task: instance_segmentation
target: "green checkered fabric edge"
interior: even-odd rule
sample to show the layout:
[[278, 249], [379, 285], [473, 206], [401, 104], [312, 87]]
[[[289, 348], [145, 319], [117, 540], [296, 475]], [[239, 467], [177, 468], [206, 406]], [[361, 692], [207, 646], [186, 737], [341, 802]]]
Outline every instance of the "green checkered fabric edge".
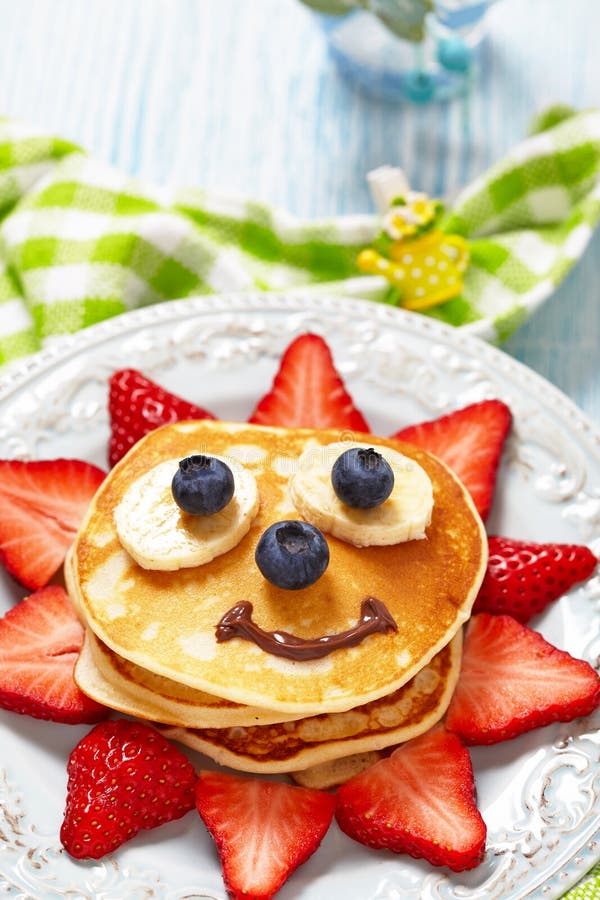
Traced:
[[[11, 119], [0, 119], [0, 365], [35, 351], [59, 335], [75, 331], [132, 308], [191, 295], [240, 290], [282, 290], [301, 286], [390, 303], [388, 284], [380, 277], [360, 276], [356, 264], [357, 252], [372, 240], [380, 225], [375, 215], [348, 216], [326, 221], [306, 222], [260, 204], [196, 189], [169, 191], [137, 181], [94, 160], [76, 146]], [[491, 341], [503, 341], [550, 295], [585, 249], [600, 214], [600, 111], [577, 112], [517, 146], [509, 156], [461, 193], [442, 226], [469, 238], [472, 256], [462, 295], [427, 313], [456, 326], [465, 326]]]

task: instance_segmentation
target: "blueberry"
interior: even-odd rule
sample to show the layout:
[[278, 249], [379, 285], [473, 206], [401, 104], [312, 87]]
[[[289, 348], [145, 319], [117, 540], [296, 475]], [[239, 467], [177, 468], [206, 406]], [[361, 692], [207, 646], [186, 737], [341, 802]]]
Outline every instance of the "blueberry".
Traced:
[[329, 562], [329, 548], [325, 538], [319, 529], [303, 521], [297, 520], [287, 520], [272, 524], [262, 535], [258, 543], [255, 554], [256, 564], [265, 578], [277, 587], [292, 590], [302, 589], [315, 583], [325, 571]]
[[215, 457], [198, 454], [182, 459], [172, 481], [172, 492], [174, 500], [184, 512], [194, 515], [211, 515], [220, 511], [230, 502], [234, 492], [234, 478], [231, 469], [223, 462]]
[[394, 476], [392, 468], [382, 455], [373, 449], [352, 448], [343, 452], [337, 459], [332, 467], [331, 478], [333, 488], [340, 501], [351, 508], [368, 509], [381, 505], [391, 494], [394, 484]]

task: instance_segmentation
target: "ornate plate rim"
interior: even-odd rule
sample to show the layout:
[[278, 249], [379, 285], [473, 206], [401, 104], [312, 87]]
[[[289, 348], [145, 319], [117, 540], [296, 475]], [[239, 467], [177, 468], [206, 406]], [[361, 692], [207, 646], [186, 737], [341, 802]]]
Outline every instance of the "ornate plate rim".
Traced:
[[576, 421], [580, 430], [591, 442], [596, 452], [600, 454], [600, 429], [563, 391], [527, 366], [476, 335], [431, 318], [367, 300], [294, 290], [289, 292], [232, 292], [192, 297], [180, 300], [167, 301], [139, 309], [129, 311], [74, 333], [54, 338], [47, 347], [28, 357], [11, 364], [5, 373], [0, 372], [0, 402], [4, 401], [14, 389], [63, 358], [68, 353], [78, 353], [113, 337], [164, 321], [206, 311], [234, 313], [236, 303], [242, 310], [279, 309], [282, 302], [291, 310], [298, 312], [313, 311], [317, 313], [330, 304], [337, 311], [342, 303], [349, 313], [354, 310], [369, 314], [381, 323], [403, 321], [409, 330], [450, 343], [456, 348], [463, 347], [477, 354], [507, 374], [520, 377], [536, 388], [543, 388], [560, 407], [561, 413]]

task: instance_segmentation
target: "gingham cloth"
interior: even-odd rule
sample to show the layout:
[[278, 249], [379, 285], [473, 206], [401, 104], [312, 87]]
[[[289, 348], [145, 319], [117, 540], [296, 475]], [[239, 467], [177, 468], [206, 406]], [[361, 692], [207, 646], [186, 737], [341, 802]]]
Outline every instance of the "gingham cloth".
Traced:
[[562, 900], [599, 900], [600, 896], [600, 862], [593, 867], [593, 868], [580, 882], [565, 895], [563, 896]]
[[[389, 300], [388, 284], [379, 277], [358, 276], [356, 253], [375, 236], [379, 223], [374, 215], [348, 216], [325, 221], [304, 222], [263, 205], [195, 189], [170, 191], [143, 184], [90, 158], [79, 147], [10, 119], [0, 119], [0, 365], [35, 351], [57, 335], [72, 332], [132, 308], [194, 294], [250, 289], [289, 289], [299, 285], [385, 302]], [[586, 111], [574, 115], [524, 141], [504, 160], [464, 190], [448, 212], [444, 227], [469, 238], [472, 257], [462, 295], [427, 313], [454, 325], [465, 327], [492, 341], [503, 341], [549, 296], [587, 245], [599, 215], [600, 111]]]

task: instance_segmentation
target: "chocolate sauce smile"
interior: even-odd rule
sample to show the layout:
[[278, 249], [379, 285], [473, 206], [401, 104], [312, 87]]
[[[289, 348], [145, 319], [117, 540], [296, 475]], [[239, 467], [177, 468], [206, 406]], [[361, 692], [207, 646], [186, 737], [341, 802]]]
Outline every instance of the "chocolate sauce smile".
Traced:
[[398, 630], [396, 623], [383, 602], [374, 598], [365, 598], [361, 604], [361, 617], [356, 625], [346, 631], [317, 638], [304, 639], [283, 631], [266, 632], [251, 619], [253, 608], [250, 602], [242, 601], [227, 611], [216, 627], [216, 639], [221, 643], [236, 637], [252, 641], [262, 649], [271, 654], [299, 661], [322, 658], [337, 649], [355, 646], [371, 634]]

